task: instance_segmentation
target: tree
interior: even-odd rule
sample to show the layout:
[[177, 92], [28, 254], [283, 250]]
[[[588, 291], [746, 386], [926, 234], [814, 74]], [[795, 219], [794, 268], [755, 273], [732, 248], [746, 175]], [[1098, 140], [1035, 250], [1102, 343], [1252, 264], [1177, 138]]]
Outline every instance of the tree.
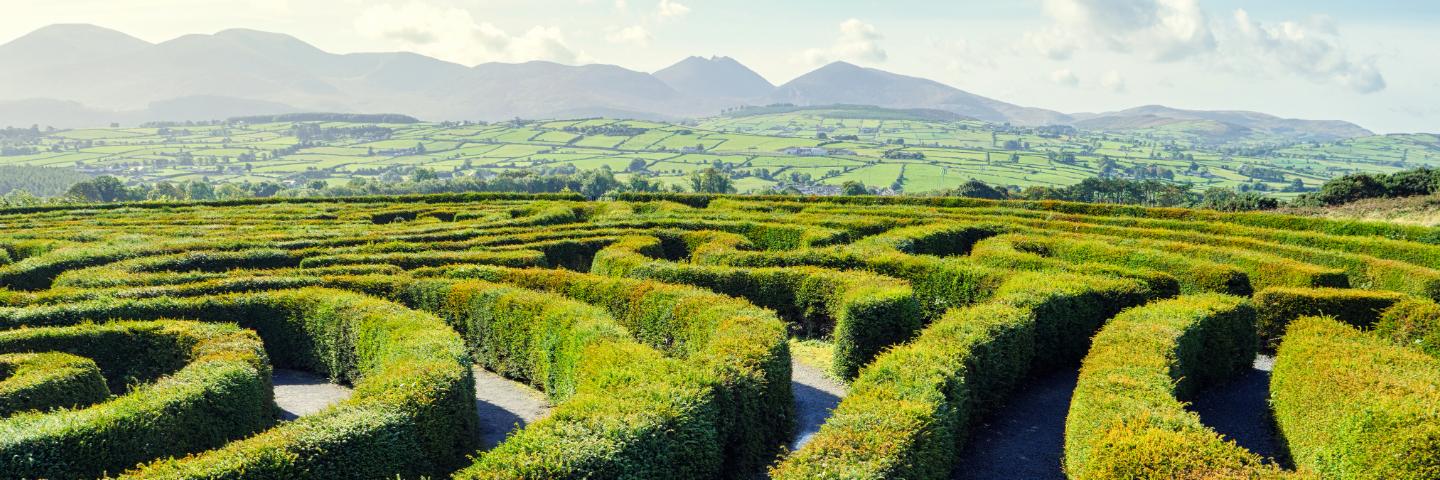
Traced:
[[421, 182], [429, 180], [436, 180], [440, 177], [431, 169], [425, 168], [417, 168], [414, 172], [412, 178], [412, 182]]
[[843, 183], [841, 188], [842, 194], [848, 196], [867, 195], [871, 193], [861, 181], [850, 180]]
[[971, 179], [966, 182], [955, 189], [945, 192], [945, 196], [956, 196], [972, 198], [1000, 200], [1008, 198], [1008, 194], [1003, 191], [990, 186], [976, 179]]
[[646, 171], [648, 166], [648, 162], [643, 159], [636, 158], [631, 160], [626, 168], [626, 172], [641, 172]]
[[111, 202], [127, 200], [127, 193], [126, 188], [120, 180], [112, 176], [102, 175], [91, 180], [75, 183], [67, 192], [67, 196], [95, 202]]
[[188, 197], [192, 200], [209, 200], [214, 198], [214, 189], [209, 183], [201, 181], [192, 181], [187, 183], [186, 188]]
[[694, 173], [691, 177], [691, 185], [695, 193], [710, 193], [715, 194], [732, 193], [735, 191], [731, 179], [718, 169], [712, 167]]
[[588, 170], [581, 175], [580, 184], [580, 193], [590, 199], [596, 199], [613, 190], [617, 189], [620, 184], [615, 178], [608, 166], [595, 170]]

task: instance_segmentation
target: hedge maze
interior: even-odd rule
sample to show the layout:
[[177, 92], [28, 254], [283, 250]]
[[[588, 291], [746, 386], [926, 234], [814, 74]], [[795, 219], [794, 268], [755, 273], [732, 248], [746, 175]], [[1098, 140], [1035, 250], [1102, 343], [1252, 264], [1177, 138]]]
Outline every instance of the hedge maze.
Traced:
[[[1067, 410], [1050, 413], [1065, 429], [1052, 454], [1054, 475], [1085, 479], [1182, 478], [1440, 478], [1440, 232], [1427, 228], [1250, 214], [1061, 203], [910, 198], [651, 195], [592, 202], [570, 195], [472, 194], [49, 207], [0, 212], [0, 478], [433, 478], [948, 479], [966, 469], [965, 448], [1042, 375], [1079, 371]], [[1256, 428], [1277, 437], [1287, 451], [1273, 457], [1254, 453], [1214, 427], [1188, 403], [1252, 370], [1257, 356], [1275, 359], [1263, 408], [1273, 420]], [[480, 374], [501, 376], [543, 401], [549, 414], [504, 432], [482, 432]], [[284, 421], [271, 377], [279, 369], [310, 372], [348, 389], [319, 412]], [[799, 443], [797, 420], [817, 407], [796, 399], [819, 387], [795, 382], [801, 369], [834, 385], [825, 423]], [[492, 449], [479, 446], [482, 433], [506, 438]]]

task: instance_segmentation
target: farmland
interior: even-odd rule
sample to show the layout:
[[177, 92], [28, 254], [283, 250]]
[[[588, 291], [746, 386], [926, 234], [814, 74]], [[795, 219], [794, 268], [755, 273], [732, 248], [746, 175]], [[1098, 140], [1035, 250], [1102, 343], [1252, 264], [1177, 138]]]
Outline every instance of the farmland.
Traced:
[[[1431, 228], [1263, 214], [1070, 203], [928, 198], [626, 194], [615, 200], [589, 201], [576, 195], [472, 194], [373, 197], [249, 199], [224, 202], [58, 205], [0, 211], [0, 478], [741, 478], [970, 478], [978, 472], [1024, 472], [1033, 478], [1427, 478], [1440, 468], [1440, 359], [1440, 239]], [[460, 128], [407, 126], [430, 134], [348, 149], [403, 148], [414, 140], [440, 151], [532, 148], [528, 142], [476, 146], [451, 138]], [[335, 394], [309, 410], [294, 409], [287, 379], [306, 374]], [[761, 141], [761, 137], [697, 133], [683, 142]], [[524, 137], [516, 128], [471, 127], [472, 135]], [[652, 131], [605, 142], [665, 142]], [[1015, 421], [1033, 438], [1003, 441]], [[1069, 401], [1037, 408], [1036, 395], [1059, 395]], [[558, 128], [532, 133], [566, 143]]]
[[1067, 128], [1018, 128], [976, 121], [928, 117], [922, 113], [852, 107], [744, 111], [682, 124], [600, 119], [490, 123], [367, 123], [311, 121], [271, 121], [54, 131], [8, 145], [0, 165], [56, 167], [117, 176], [132, 182], [282, 182], [297, 186], [318, 181], [337, 186], [356, 178], [386, 181], [408, 178], [417, 168], [433, 171], [440, 176], [494, 176], [508, 171], [565, 172], [609, 168], [621, 179], [638, 175], [668, 187], [687, 187], [690, 174], [714, 166], [729, 173], [741, 194], [795, 187], [806, 193], [833, 193], [846, 181], [857, 181], [882, 192], [927, 193], [953, 188], [971, 179], [1005, 187], [1066, 186], [1097, 176], [1189, 183], [1198, 191], [1212, 187], [1252, 189], [1285, 199], [1349, 172], [1384, 173], [1440, 165], [1440, 140], [1433, 135], [1400, 135], [1367, 137], [1330, 143], [1286, 143], [1270, 137], [1246, 138], [1217, 143], [1175, 125], [1119, 132], [1078, 131]]

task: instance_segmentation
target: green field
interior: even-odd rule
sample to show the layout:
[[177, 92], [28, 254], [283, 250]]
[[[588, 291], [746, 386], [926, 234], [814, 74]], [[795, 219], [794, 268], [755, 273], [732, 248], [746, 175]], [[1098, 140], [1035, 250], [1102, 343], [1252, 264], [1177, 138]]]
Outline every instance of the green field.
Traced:
[[[75, 168], [88, 173], [114, 175], [136, 183], [207, 179], [212, 182], [271, 181], [295, 184], [316, 180], [343, 181], [352, 178], [396, 180], [419, 168], [433, 169], [442, 176], [494, 175], [507, 170], [609, 169], [622, 174], [635, 158], [647, 161], [646, 170], [630, 173], [651, 177], [663, 184], [681, 184], [690, 172], [719, 165], [748, 193], [795, 185], [810, 193], [824, 193], [849, 180], [894, 192], [923, 193], [952, 188], [972, 178], [1004, 187], [1065, 186], [1095, 176], [1189, 182], [1198, 189], [1246, 187], [1284, 198], [1297, 195], [1296, 182], [1310, 190], [1329, 179], [1355, 172], [1383, 173], [1440, 165], [1440, 139], [1433, 135], [1376, 136], [1323, 144], [1258, 143], [1253, 139], [1231, 145], [1213, 145], [1170, 131], [1175, 125], [1121, 133], [1039, 130], [969, 121], [946, 121], [909, 118], [902, 112], [858, 108], [818, 109], [707, 118], [690, 125], [602, 119], [482, 124], [452, 123], [375, 124], [299, 122], [52, 131], [25, 145], [36, 153], [0, 156], [0, 164]], [[793, 148], [826, 149], [794, 153]]]

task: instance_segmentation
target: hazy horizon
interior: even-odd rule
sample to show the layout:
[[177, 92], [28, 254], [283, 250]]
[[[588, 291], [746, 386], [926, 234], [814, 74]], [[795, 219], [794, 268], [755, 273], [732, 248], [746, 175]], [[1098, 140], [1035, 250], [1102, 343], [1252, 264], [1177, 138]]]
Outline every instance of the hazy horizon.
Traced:
[[841, 61], [934, 80], [980, 95], [1027, 106], [1072, 113], [1109, 111], [1154, 104], [1197, 110], [1253, 110], [1290, 118], [1350, 121], [1380, 133], [1435, 131], [1440, 122], [1440, 75], [1425, 46], [1440, 41], [1440, 33], [1426, 28], [1426, 21], [1440, 16], [1440, 6], [1414, 1], [1391, 1], [1363, 7], [1337, 1], [1283, 2], [1168, 0], [1043, 0], [994, 5], [980, 2], [839, 2], [768, 5], [751, 2], [584, 0], [547, 2], [411, 0], [248, 1], [244, 2], [145, 0], [118, 5], [90, 0], [50, 2], [19, 0], [21, 14], [0, 19], [0, 43], [54, 23], [90, 23], [157, 43], [184, 35], [240, 28], [288, 34], [329, 52], [409, 51], [465, 65], [541, 60], [567, 64], [611, 64], [650, 73], [690, 56], [730, 56], [778, 85], [828, 62]]

